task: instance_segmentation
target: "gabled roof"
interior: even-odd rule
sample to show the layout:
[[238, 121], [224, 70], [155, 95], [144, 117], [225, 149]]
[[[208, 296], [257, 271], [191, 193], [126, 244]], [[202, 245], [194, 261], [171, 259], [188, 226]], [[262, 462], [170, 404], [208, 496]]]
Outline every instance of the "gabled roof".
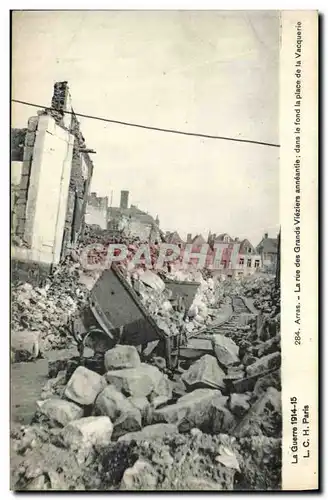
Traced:
[[224, 237], [228, 235], [229, 241], [232, 241], [232, 239], [229, 234], [225, 233], [222, 233], [216, 236], [214, 241], [217, 242], [224, 241]]
[[197, 235], [192, 239], [191, 243], [194, 244], [194, 243], [201, 244], [205, 244], [206, 242], [202, 235], [200, 234], [201, 235]]
[[255, 250], [253, 246], [249, 240], [247, 239], [243, 239], [240, 243], [240, 252], [244, 252], [242, 251], [246, 248], [251, 248], [252, 252], [255, 252]]
[[263, 238], [257, 247], [257, 251], [263, 252], [266, 253], [277, 253], [278, 251], [278, 239], [276, 238], [272, 238], [266, 237], [268, 238]]
[[183, 241], [177, 232], [178, 231], [173, 231], [175, 232], [170, 232], [166, 237], [166, 238], [167, 243], [173, 243], [171, 244], [178, 243], [183, 243]]

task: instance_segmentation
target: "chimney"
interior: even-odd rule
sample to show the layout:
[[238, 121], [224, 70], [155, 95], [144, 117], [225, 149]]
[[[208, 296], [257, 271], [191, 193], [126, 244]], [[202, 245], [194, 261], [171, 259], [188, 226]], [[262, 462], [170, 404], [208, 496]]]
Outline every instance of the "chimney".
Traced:
[[121, 191], [120, 208], [125, 209], [129, 208], [128, 207], [128, 204], [129, 192], [130, 191], [124, 190]]
[[268, 237], [268, 233], [265, 233], [264, 236], [265, 239], [269, 238]]
[[193, 234], [189, 233], [187, 235], [187, 243], [191, 243], [192, 241], [192, 235]]

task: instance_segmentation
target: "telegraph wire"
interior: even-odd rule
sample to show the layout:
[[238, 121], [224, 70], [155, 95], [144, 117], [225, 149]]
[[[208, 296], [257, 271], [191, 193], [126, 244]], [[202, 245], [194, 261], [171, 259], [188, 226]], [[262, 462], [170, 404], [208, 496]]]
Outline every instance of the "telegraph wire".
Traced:
[[[177, 129], [168, 129], [150, 126], [134, 123], [116, 120], [73, 112], [75, 111], [61, 111], [64, 113], [73, 115], [78, 116], [83, 118], [92, 119], [104, 122], [127, 126], [150, 130], [181, 135], [205, 138], [210, 139], [222, 140], [245, 143], [260, 145], [279, 148], [281, 145], [272, 143], [253, 140], [247, 139], [241, 139], [223, 136], [219, 136], [199, 133], [176, 130]], [[59, 111], [54, 108], [49, 107], [16, 99], [12, 99], [12, 102], [34, 107], [41, 109]]]

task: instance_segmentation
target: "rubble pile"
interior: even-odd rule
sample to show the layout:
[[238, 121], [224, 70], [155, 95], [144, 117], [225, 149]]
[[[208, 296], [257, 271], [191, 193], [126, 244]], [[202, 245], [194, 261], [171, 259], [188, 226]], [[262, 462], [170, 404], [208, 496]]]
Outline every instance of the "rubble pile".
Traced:
[[[183, 341], [180, 347], [178, 364], [174, 369], [167, 364], [162, 351], [155, 346], [150, 355], [145, 354], [144, 346], [121, 345], [114, 342], [112, 348], [94, 349], [94, 356], [63, 359], [49, 364], [49, 379], [42, 390], [31, 425], [14, 428], [11, 434], [13, 455], [12, 468], [12, 481], [14, 490], [214, 490], [280, 490], [282, 419], [281, 411], [280, 354], [280, 314], [279, 291], [270, 277], [261, 277], [237, 281], [220, 281], [194, 269], [178, 269], [173, 265], [159, 272], [150, 271], [144, 263], [133, 269], [128, 259], [118, 265], [125, 278], [156, 325], [170, 337], [181, 333]], [[72, 341], [67, 326], [70, 319], [86, 309], [89, 293], [100, 273], [83, 271], [80, 261], [82, 245], [48, 279], [43, 287], [21, 284], [14, 286], [12, 309], [13, 350], [16, 357], [25, 353], [26, 359], [38, 357], [41, 350], [65, 347]], [[111, 241], [128, 244], [132, 256], [137, 247], [136, 242], [95, 231], [91, 228], [83, 244], [99, 242], [103, 245]], [[183, 282], [195, 293], [176, 295], [170, 284]], [[92, 263], [101, 262], [106, 258], [106, 247], [93, 252]], [[151, 247], [151, 261], [157, 257], [157, 245]]]
[[[160, 276], [149, 270], [138, 269], [133, 272], [127, 274], [127, 280], [139, 296], [142, 303], [156, 323], [158, 327], [170, 335], [178, 334], [179, 332], [189, 334], [202, 328], [212, 322], [217, 313], [218, 309], [224, 302], [222, 288], [217, 285], [212, 278], [204, 279], [200, 273], [184, 273], [181, 271], [174, 273], [161, 273], [161, 276], [166, 280], [166, 284]], [[172, 297], [172, 291], [166, 286], [167, 280], [172, 281], [178, 281], [186, 283], [191, 282], [195, 282], [195, 296], [190, 308], [186, 307], [185, 303]]]
[[[18, 461], [14, 471], [15, 489], [45, 489], [172, 490], [280, 489], [281, 395], [276, 383], [279, 367], [278, 352], [267, 353], [267, 343], [263, 342], [258, 347], [259, 358], [245, 367], [241, 357], [240, 349], [231, 339], [216, 334], [212, 343], [212, 351], [199, 357], [168, 376], [164, 370], [142, 361], [135, 347], [118, 345], [104, 354], [104, 373], [100, 374], [83, 366], [76, 367], [73, 371], [65, 369], [58, 373], [56, 379], [49, 381], [38, 402], [32, 424], [11, 435]], [[59, 456], [65, 455], [61, 464], [44, 459], [44, 452]], [[78, 466], [71, 467], [70, 462], [74, 459]]]
[[247, 297], [252, 297], [254, 305], [257, 309], [265, 313], [268, 313], [272, 316], [274, 316], [280, 312], [280, 288], [276, 284], [274, 278], [270, 277], [262, 277], [246, 281], [243, 285], [244, 291], [244, 295]]
[[[84, 307], [89, 291], [80, 281], [80, 264], [69, 259], [55, 270], [47, 279], [43, 287], [35, 287], [29, 283], [19, 283], [12, 286], [12, 303], [11, 318], [12, 338], [14, 342], [17, 335], [21, 339], [20, 332], [25, 331], [34, 332], [40, 340], [42, 350], [57, 349], [65, 347], [71, 343], [71, 339], [68, 335], [67, 324], [70, 317], [78, 310]], [[17, 348], [18, 355], [22, 350]], [[13, 348], [15, 351], [15, 342]]]

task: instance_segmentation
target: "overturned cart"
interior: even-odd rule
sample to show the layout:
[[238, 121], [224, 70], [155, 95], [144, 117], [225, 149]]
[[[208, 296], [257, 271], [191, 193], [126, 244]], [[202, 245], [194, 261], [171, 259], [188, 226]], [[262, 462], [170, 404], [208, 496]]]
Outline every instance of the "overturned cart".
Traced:
[[[137, 346], [142, 354], [146, 355], [150, 352], [152, 345], [156, 345], [156, 352], [166, 359], [167, 368], [172, 369], [178, 364], [180, 346], [184, 335], [181, 331], [169, 334], [158, 327], [156, 323], [142, 304], [137, 294], [129, 284], [118, 267], [113, 264], [110, 269], [105, 270], [94, 285], [90, 295], [89, 306], [84, 318], [84, 322], [95, 343], [105, 335], [107, 339], [107, 347], [109, 348], [117, 343]], [[173, 295], [175, 299], [179, 296], [184, 296], [183, 287], [180, 281], [181, 290], [179, 295], [179, 285], [175, 286]], [[191, 299], [188, 289], [188, 306]], [[197, 288], [193, 286], [193, 297]]]

